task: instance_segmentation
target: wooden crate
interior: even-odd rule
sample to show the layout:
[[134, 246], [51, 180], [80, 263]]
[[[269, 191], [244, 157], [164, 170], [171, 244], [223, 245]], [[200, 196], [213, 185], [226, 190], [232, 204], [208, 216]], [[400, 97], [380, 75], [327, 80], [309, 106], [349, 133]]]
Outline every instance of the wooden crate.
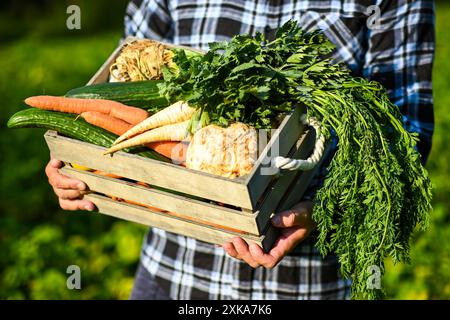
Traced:
[[[238, 235], [248, 242], [255, 242], [268, 251], [277, 237], [277, 231], [269, 222], [270, 215], [278, 210], [287, 209], [300, 200], [315, 171], [302, 172], [292, 171], [269, 175], [264, 173], [270, 166], [271, 155], [278, 155], [301, 159], [306, 159], [313, 150], [315, 139], [315, 130], [305, 128], [300, 118], [305, 109], [297, 108], [293, 113], [286, 116], [261, 153], [251, 173], [243, 177], [231, 179], [189, 169], [175, 164], [162, 162], [118, 151], [113, 157], [103, 155], [105, 148], [62, 136], [53, 131], [46, 131], [45, 139], [53, 157], [68, 163], [73, 163], [127, 178], [126, 180], [111, 178], [66, 166], [61, 169], [62, 173], [85, 182], [91, 192], [84, 197], [96, 205], [100, 213], [181, 234], [211, 243], [221, 244]], [[88, 84], [102, 83], [108, 81], [110, 66], [120, 51], [120, 46], [93, 77]], [[136, 184], [135, 181], [141, 181], [156, 187], [151, 188]], [[115, 201], [111, 197], [124, 199], [137, 204]], [[156, 188], [175, 190], [178, 194]], [[154, 210], [146, 206], [156, 207], [162, 210]]]

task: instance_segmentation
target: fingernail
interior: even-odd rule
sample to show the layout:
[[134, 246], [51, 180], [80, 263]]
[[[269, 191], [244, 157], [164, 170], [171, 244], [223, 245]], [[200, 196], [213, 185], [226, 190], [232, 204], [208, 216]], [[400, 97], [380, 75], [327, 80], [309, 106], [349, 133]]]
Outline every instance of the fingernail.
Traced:
[[89, 203], [91, 204], [87, 204], [85, 207], [85, 210], [89, 211], [93, 211], [94, 209], [94, 208], [93, 204]]
[[77, 188], [81, 191], [83, 191], [85, 188], [85, 184], [81, 182], [77, 184]]
[[280, 216], [274, 216], [272, 219], [273, 224], [278, 225], [280, 225], [282, 222], [282, 220]]

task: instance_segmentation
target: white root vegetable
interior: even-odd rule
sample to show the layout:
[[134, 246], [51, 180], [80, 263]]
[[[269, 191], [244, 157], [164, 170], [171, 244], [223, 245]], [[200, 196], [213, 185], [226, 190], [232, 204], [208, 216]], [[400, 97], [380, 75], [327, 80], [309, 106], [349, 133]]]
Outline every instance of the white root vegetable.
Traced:
[[186, 160], [186, 167], [229, 178], [234, 178], [242, 176], [249, 173], [257, 159], [257, 134], [254, 128], [242, 123], [235, 123], [226, 128], [224, 128], [214, 125], [210, 125], [203, 128], [196, 132], [192, 138], [187, 151]]
[[190, 119], [196, 109], [190, 107], [186, 102], [179, 101], [149, 117], [135, 126], [130, 129], [114, 141], [113, 146], [133, 136], [141, 133], [148, 130], [160, 127], [171, 124], [179, 123], [184, 121]]
[[190, 136], [187, 130], [189, 120], [187, 120], [179, 123], [171, 124], [156, 128], [152, 130], [147, 131], [136, 136], [130, 139], [113, 146], [107, 150], [104, 154], [111, 154], [125, 148], [141, 145], [153, 142], [164, 141], [186, 141], [190, 140]]

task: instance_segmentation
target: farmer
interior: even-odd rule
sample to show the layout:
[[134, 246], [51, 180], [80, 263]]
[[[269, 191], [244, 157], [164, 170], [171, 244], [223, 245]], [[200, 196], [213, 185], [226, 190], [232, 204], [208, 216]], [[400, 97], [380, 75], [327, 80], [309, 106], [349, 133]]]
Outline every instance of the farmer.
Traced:
[[[230, 39], [235, 34], [262, 32], [270, 39], [277, 28], [290, 19], [296, 20], [304, 30], [322, 29], [324, 33], [337, 47], [334, 58], [345, 63], [355, 74], [379, 81], [388, 89], [389, 97], [402, 111], [406, 128], [419, 134], [420, 141], [418, 147], [425, 162], [430, 150], [433, 127], [433, 108], [431, 75], [434, 47], [434, 2], [425, 0], [409, 1], [205, 1], [184, 0], [180, 1], [136, 0], [129, 3], [125, 19], [125, 36], [134, 36], [207, 49], [210, 42]], [[311, 216], [314, 192], [323, 180], [324, 168], [310, 187], [304, 199], [290, 210], [278, 213], [272, 220], [273, 225], [281, 229], [281, 236], [269, 253], [265, 253], [256, 245], [248, 245], [239, 237], [220, 247], [153, 228], [146, 234], [131, 299], [340, 299], [349, 297], [349, 282], [340, 278], [338, 259], [332, 255], [323, 258], [314, 247], [315, 233]], [[83, 199], [84, 183], [61, 175], [58, 171], [62, 163], [52, 158], [45, 170], [63, 209], [68, 210], [95, 210], [93, 203]], [[367, 7], [375, 3], [379, 5]]]

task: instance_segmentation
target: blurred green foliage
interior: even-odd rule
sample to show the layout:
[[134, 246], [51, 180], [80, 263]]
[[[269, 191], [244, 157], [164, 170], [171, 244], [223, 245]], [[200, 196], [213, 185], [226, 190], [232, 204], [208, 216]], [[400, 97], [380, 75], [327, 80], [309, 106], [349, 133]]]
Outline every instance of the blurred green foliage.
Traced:
[[[0, 42], [15, 41], [22, 36], [45, 38], [63, 36], [69, 36], [72, 38], [75, 36], [90, 35], [116, 29], [121, 35], [123, 29], [122, 25], [125, 8], [128, 2], [127, 0], [114, 0], [112, 1], [102, 0], [22, 0], [2, 0], [0, 3]], [[81, 12], [81, 30], [67, 30], [66, 21], [69, 15], [66, 12], [69, 5], [79, 5]]]
[[[28, 5], [2, 1], [0, 7], [0, 105], [0, 225], [0, 299], [127, 299], [131, 289], [143, 237], [146, 228], [136, 224], [128, 223], [97, 214], [82, 212], [66, 212], [59, 209], [56, 199], [44, 173], [49, 154], [43, 138], [44, 130], [9, 130], [5, 128], [7, 120], [13, 113], [25, 107], [23, 100], [27, 96], [47, 93], [56, 95], [65, 93], [68, 89], [82, 85], [87, 82], [118, 44], [123, 32], [123, 15], [127, 1], [29, 1]], [[66, 30], [66, 9], [69, 4], [79, 4], [81, 11], [81, 30]], [[69, 265], [78, 265], [81, 270], [81, 290], [68, 290], [66, 286], [66, 270]], [[13, 23], [18, 18], [22, 23]]]
[[447, 109], [450, 105], [450, 41], [449, 33], [450, 29], [450, 3], [446, 1], [436, 1], [436, 8], [437, 40], [435, 61], [433, 73], [433, 83], [435, 107], [435, 130], [432, 150], [427, 165], [434, 188], [434, 196], [431, 228], [425, 232], [416, 234], [414, 244], [412, 248], [412, 264], [394, 266], [389, 262], [385, 279], [386, 287], [390, 297], [398, 299], [450, 299], [450, 216], [449, 212], [450, 206], [450, 153], [448, 147], [448, 142], [450, 138], [450, 114]]
[[[117, 45], [122, 33], [123, 14], [127, 1], [86, 0], [72, 1], [57, 1], [35, 0], [26, 4], [3, 0], [0, 4], [0, 245], [0, 299], [127, 299], [130, 292], [145, 227], [96, 214], [83, 212], [65, 212], [60, 209], [44, 174], [44, 169], [49, 156], [43, 137], [44, 130], [5, 130], [6, 120], [15, 112], [24, 108], [23, 99], [28, 96], [45, 93], [56, 95], [63, 94], [69, 89], [86, 83]], [[412, 264], [394, 266], [388, 261], [385, 283], [389, 298], [402, 299], [450, 299], [450, 216], [448, 212], [450, 205], [450, 156], [446, 144], [450, 136], [450, 115], [446, 109], [450, 104], [450, 44], [447, 32], [450, 28], [450, 3], [437, 2], [437, 46], [434, 76], [436, 130], [432, 151], [428, 165], [435, 188], [433, 222], [429, 231], [416, 234], [412, 252]], [[78, 4], [82, 11], [82, 29], [70, 31], [65, 28], [66, 9], [69, 4]], [[67, 290], [66, 285], [68, 265], [78, 265], [81, 269], [81, 290]]]

